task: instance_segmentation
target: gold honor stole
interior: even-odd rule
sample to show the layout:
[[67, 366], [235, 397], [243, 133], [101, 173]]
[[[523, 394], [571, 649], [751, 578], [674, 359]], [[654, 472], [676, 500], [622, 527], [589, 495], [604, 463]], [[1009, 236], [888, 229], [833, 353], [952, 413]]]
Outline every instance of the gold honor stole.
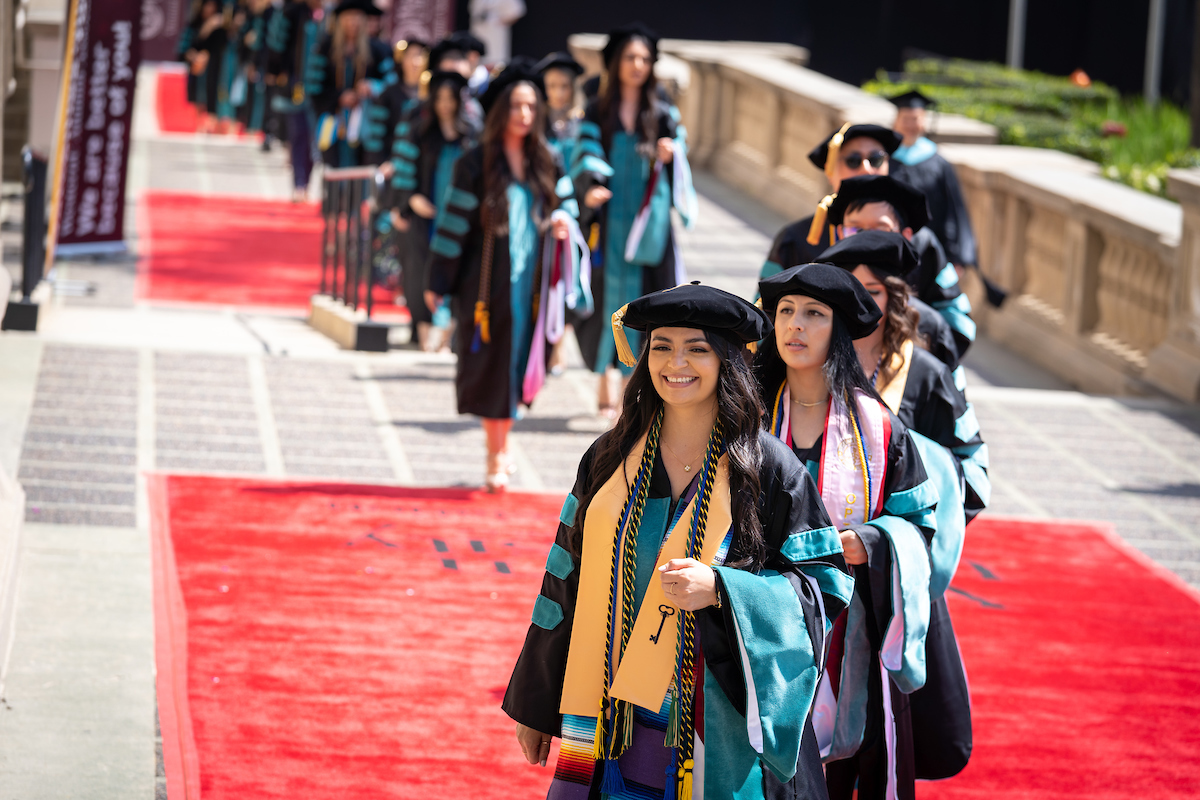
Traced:
[[887, 405], [895, 415], [899, 413], [904, 391], [906, 386], [911, 365], [914, 346], [914, 342], [910, 339], [903, 344], [900, 352], [892, 354], [891, 365], [897, 370], [889, 384], [881, 385], [877, 381], [876, 388]]
[[[608, 598], [612, 581], [611, 573], [618, 524], [646, 445], [645, 435], [631, 451], [624, 464], [597, 492], [586, 512], [581, 563], [580, 579], [560, 709], [561, 714], [598, 717], [604, 688], [608, 617]], [[656, 712], [660, 710], [675, 676], [681, 615], [676, 613], [674, 625], [662, 626], [664, 616], [658, 606], [672, 606], [656, 573], [650, 580], [623, 658], [614, 655], [614, 679], [608, 695]], [[732, 523], [726, 456], [722, 455], [716, 467], [705, 535], [698, 561], [712, 564]], [[657, 566], [684, 557], [695, 505], [703, 494], [697, 490], [660, 550]], [[619, 624], [621, 596], [619, 588], [613, 600], [614, 624]], [[617, 570], [621, 569], [622, 558], [617, 554]], [[619, 635], [613, 637], [619, 649]], [[621, 575], [618, 588], [626, 578]]]

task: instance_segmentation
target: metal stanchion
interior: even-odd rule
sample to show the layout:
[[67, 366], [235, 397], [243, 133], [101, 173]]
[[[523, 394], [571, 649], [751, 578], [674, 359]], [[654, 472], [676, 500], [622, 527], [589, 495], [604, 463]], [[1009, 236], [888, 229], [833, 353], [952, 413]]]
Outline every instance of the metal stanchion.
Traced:
[[[325, 215], [322, 245], [321, 289], [333, 302], [323, 304], [319, 311], [314, 303], [313, 325], [326, 332], [343, 346], [359, 350], [384, 351], [388, 349], [387, 335], [388, 325], [371, 322], [373, 277], [376, 243], [374, 230], [377, 219], [377, 188], [381, 179], [375, 167], [325, 169], [323, 211]], [[365, 305], [365, 320], [358, 314], [360, 303]]]
[[47, 159], [27, 145], [22, 150], [24, 173], [24, 217], [23, 221], [21, 299], [17, 301], [8, 301], [0, 328], [8, 330], [36, 331], [38, 316], [38, 306], [30, 297], [42, 280], [45, 257], [46, 218], [46, 198]]

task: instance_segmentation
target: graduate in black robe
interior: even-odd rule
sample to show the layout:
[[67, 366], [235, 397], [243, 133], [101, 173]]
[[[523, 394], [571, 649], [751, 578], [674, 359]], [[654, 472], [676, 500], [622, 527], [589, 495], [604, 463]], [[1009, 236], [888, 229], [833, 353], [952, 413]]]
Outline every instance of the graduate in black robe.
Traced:
[[864, 230], [886, 231], [901, 234], [913, 244], [918, 264], [903, 276], [917, 298], [938, 312], [950, 328], [954, 339], [957, 363], [975, 339], [976, 327], [970, 316], [971, 306], [959, 283], [957, 270], [948, 262], [937, 238], [928, 227], [929, 217], [925, 197], [914, 188], [890, 176], [859, 176], [843, 181], [839, 193], [830, 204], [827, 218], [841, 239]]
[[881, 399], [860, 364], [853, 341], [870, 335], [878, 326], [882, 313], [862, 285], [845, 271], [824, 263], [796, 266], [758, 282], [764, 310], [775, 319], [775, 334], [762, 342], [755, 363], [771, 433], [779, 437], [815, 477], [826, 510], [840, 534], [844, 554], [855, 575], [855, 592], [848, 612], [833, 628], [827, 668], [817, 695], [813, 720], [832, 800], [900, 798], [914, 799], [916, 773], [909, 696], [926, 682], [925, 639], [930, 617], [930, 552], [940, 494], [927, 472], [916, 439]]
[[[979, 270], [977, 245], [965, 199], [954, 167], [937, 152], [937, 145], [926, 137], [929, 112], [937, 103], [916, 90], [888, 99], [897, 106], [896, 130], [903, 138], [903, 143], [893, 155], [893, 173], [896, 178], [909, 184], [926, 195], [931, 215], [930, 226], [943, 246], [949, 262], [959, 270], [973, 267]], [[1008, 294], [984, 275], [981, 269], [978, 274], [985, 287], [988, 302], [998, 308]]]
[[906, 182], [925, 195], [931, 215], [930, 226], [942, 244], [950, 262], [961, 268], [977, 264], [976, 241], [960, 185], [953, 167], [937, 151], [937, 145], [926, 137], [928, 124], [927, 113], [937, 103], [919, 92], [911, 91], [889, 99], [897, 108], [896, 130], [903, 138], [902, 145], [891, 155], [896, 164], [892, 173], [897, 179]]
[[383, 150], [388, 111], [376, 101], [387, 86], [398, 81], [391, 53], [368, 36], [366, 18], [381, 12], [368, 0], [343, 0], [335, 8], [333, 29], [318, 45], [307, 74], [308, 90], [317, 119], [316, 140], [326, 166], [336, 168], [382, 163], [387, 158]]
[[604, 93], [587, 105], [570, 169], [579, 196], [584, 199], [584, 227], [594, 229], [592, 288], [596, 310], [595, 316], [577, 323], [576, 332], [583, 358], [590, 369], [601, 375], [598, 405], [602, 413], [615, 417], [617, 393], [610, 388], [611, 369], [617, 368], [627, 377], [629, 370], [618, 361], [607, 321], [616, 310], [645, 293], [675, 286], [685, 280], [673, 230], [672, 207], [678, 211], [687, 226], [696, 216], [685, 143], [681, 137], [677, 111], [658, 97], [653, 69], [657, 56], [657, 34], [638, 22], [612, 30], [604, 51], [607, 75]]
[[389, 219], [401, 233], [400, 262], [402, 266], [404, 294], [415, 326], [419, 345], [427, 350], [433, 315], [423, 299], [428, 283], [430, 244], [434, 219], [444, 208], [453, 177], [455, 164], [461, 155], [473, 147], [479, 132], [471, 129], [462, 111], [466, 79], [458, 72], [436, 72], [429, 80], [429, 99], [408, 120], [395, 125], [398, 135], [391, 148], [393, 173], [387, 203], [394, 213]]
[[[870, 124], [850, 125], [846, 124], [807, 154], [810, 162], [824, 173], [835, 196], [843, 180], [854, 176], [888, 174], [890, 156], [902, 142], [899, 135], [889, 129]], [[819, 261], [819, 254], [837, 241], [836, 230], [826, 222], [826, 213], [833, 196], [824, 199], [816, 212], [786, 226], [777, 233], [759, 276], [764, 278], [793, 266]], [[819, 213], [821, 222], [814, 226], [814, 219]]]
[[865, 371], [882, 360], [888, 367], [877, 371], [875, 384], [884, 400], [911, 430], [925, 438], [918, 440], [927, 470], [939, 487], [938, 527], [931, 554], [931, 619], [926, 641], [927, 684], [910, 696], [917, 776], [921, 778], [945, 778], [956, 774], [967, 764], [973, 746], [968, 686], [944, 594], [957, 566], [967, 525], [986, 506], [990, 496], [986, 449], [975, 414], [947, 367], [909, 340], [915, 322], [906, 308], [907, 291], [900, 277], [911, 268], [911, 257], [905, 258], [908, 245], [896, 234], [871, 231], [848, 238], [824, 254], [825, 259], [855, 274], [886, 314], [880, 330], [856, 343]]
[[180, 59], [186, 63], [189, 69], [187, 82], [188, 100], [196, 106], [201, 118], [200, 130], [210, 130], [215, 127], [222, 90], [221, 83], [221, 67], [229, 40], [227, 21], [221, 4], [215, 0], [204, 0], [197, 9], [181, 39]]
[[[490, 85], [483, 103], [489, 110], [481, 142], [458, 159], [430, 245], [431, 256], [427, 306], [435, 308], [449, 295], [457, 325], [457, 411], [481, 416], [488, 441], [486, 484], [490, 491], [504, 488], [513, 467], [507, 452], [508, 434], [519, 407], [530, 405], [544, 378], [547, 354], [538, 333], [544, 330], [548, 310], [542, 269], [544, 240], [551, 229], [556, 241], [582, 238], [572, 226], [576, 211], [571, 182], [565, 179], [544, 138], [545, 105], [539, 78], [531, 66], [516, 59]], [[524, 161], [514, 165], [505, 151], [505, 144], [519, 144]]]
[[812, 479], [781, 443], [761, 429], [756, 388], [742, 355], [744, 345], [768, 334], [767, 317], [747, 302], [708, 286], [687, 285], [634, 300], [613, 325], [625, 361], [634, 363], [623, 330], [631, 327], [651, 339], [633, 368], [622, 418], [586, 452], [565, 505], [526, 639], [502, 705], [518, 724], [518, 742], [530, 764], [545, 766], [551, 738], [561, 737], [562, 745], [548, 799], [599, 800], [601, 796], [653, 798], [694, 796], [721, 797], [824, 800], [826, 793], [810, 712], [830, 625], [848, 600], [852, 584]]

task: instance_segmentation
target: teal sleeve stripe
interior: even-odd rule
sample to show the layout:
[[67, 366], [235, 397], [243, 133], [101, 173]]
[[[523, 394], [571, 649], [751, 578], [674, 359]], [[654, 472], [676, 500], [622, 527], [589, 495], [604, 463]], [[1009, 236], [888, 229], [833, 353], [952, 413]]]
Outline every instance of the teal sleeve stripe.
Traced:
[[371, 119], [378, 120], [386, 120], [388, 113], [388, 109], [378, 105], [372, 104], [368, 106], [368, 115]]
[[408, 135], [410, 128], [410, 124], [406, 122], [401, 122], [395, 126], [395, 135], [402, 138]]
[[962, 462], [963, 475], [967, 483], [984, 504], [984, 506], [990, 505], [991, 489], [990, 479], [987, 473], [978, 463], [969, 460]]
[[573, 183], [569, 177], [564, 175], [564, 176], [560, 178], [556, 185], [555, 192], [559, 198], [566, 198], [572, 196], [574, 192], [574, 188]]
[[415, 163], [401, 157], [392, 159], [392, 163], [396, 173], [411, 176], [415, 176], [417, 172], [417, 167]]
[[435, 254], [448, 258], [458, 258], [462, 253], [462, 247], [458, 242], [443, 236], [439, 233], [434, 236], [430, 243], [430, 251]]
[[589, 155], [584, 155], [578, 162], [572, 172], [572, 177], [576, 177], [583, 172], [592, 172], [605, 177], [611, 177], [614, 173], [613, 168], [605, 161], [597, 156]]
[[566, 199], [560, 205], [561, 209], [575, 218], [578, 219], [580, 212], [578, 204], [575, 199]]
[[395, 174], [392, 179], [391, 184], [393, 188], [407, 191], [411, 191], [417, 189], [417, 181], [413, 177], [400, 174]]
[[398, 155], [400, 155], [412, 161], [416, 161], [420, 154], [419, 148], [411, 142], [406, 140], [400, 139], [394, 143], [393, 151]]
[[979, 444], [963, 445], [952, 448], [952, 452], [957, 456], [965, 461], [969, 461], [985, 469], [989, 467], [989, 453], [987, 443], [977, 443]]
[[544, 596], [539, 594], [536, 600], [532, 616], [532, 623], [546, 630], [553, 630], [562, 622], [564, 615], [560, 604]]
[[466, 219], [448, 210], [440, 218], [438, 224], [438, 232], [461, 236], [466, 234], [469, 229], [469, 224]]
[[976, 323], [965, 313], [958, 308], [950, 307], [938, 309], [941, 314], [953, 330], [963, 335], [973, 342], [976, 337]]
[[587, 138], [598, 140], [601, 138], [601, 132], [599, 126], [593, 122], [584, 120], [580, 123], [579, 130], [579, 136], [581, 140]]
[[927, 508], [904, 515], [904, 518], [913, 525], [937, 532], [938, 528], [938, 522], [936, 513], [934, 509]]
[[448, 191], [446, 197], [446, 202], [450, 205], [465, 211], [470, 211], [476, 208], [479, 204], [479, 199], [472, 193], [456, 186], [451, 186]]
[[966, 442], [971, 440], [980, 432], [980, 428], [976, 414], [973, 405], [968, 403], [965, 412], [956, 420], [955, 427], [955, 436], [961, 441]]
[[[817, 581], [819, 587], [824, 594], [838, 598], [843, 604], [850, 605], [854, 589], [854, 577], [830, 564], [822, 562], [817, 562], [800, 566], [800, 571]], [[832, 624], [834, 620], [827, 620], [827, 626]]]
[[598, 141], [589, 139], [585, 139], [578, 142], [576, 153], [580, 156], [584, 154], [591, 154], [601, 158], [605, 158], [604, 150]]
[[560, 522], [569, 526], [573, 526], [579, 505], [579, 500], [570, 492], [565, 499], [559, 517]]
[[789, 536], [780, 550], [781, 555], [794, 563], [811, 561], [842, 552], [838, 531], [831, 526], [827, 527], [794, 533]]
[[885, 503], [885, 510], [898, 516], [906, 516], [921, 510], [934, 507], [938, 500], [938, 492], [933, 482], [928, 479], [922, 483], [907, 490], [891, 494]]
[[955, 387], [960, 391], [965, 391], [966, 385], [966, 376], [964, 368], [961, 366], [957, 366], [952, 374], [953, 375]]
[[959, 283], [959, 277], [957, 271], [952, 264], [948, 263], [936, 277], [937, 284], [943, 288], [948, 288]]
[[564, 580], [574, 571], [574, 561], [570, 553], [556, 543], [552, 547], [547, 558], [546, 571], [560, 580]]

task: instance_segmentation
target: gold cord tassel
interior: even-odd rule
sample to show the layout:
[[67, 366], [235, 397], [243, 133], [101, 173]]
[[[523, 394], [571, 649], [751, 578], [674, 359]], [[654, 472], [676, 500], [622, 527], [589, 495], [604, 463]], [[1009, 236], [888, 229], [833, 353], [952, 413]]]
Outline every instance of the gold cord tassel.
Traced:
[[847, 121], [831, 139], [827, 151], [827, 155], [824, 167], [824, 171], [832, 186], [837, 161], [840, 155], [840, 149], [844, 142], [844, 135], [852, 125]]
[[626, 366], [633, 368], [636, 364], [636, 359], [632, 351], [624, 330], [623, 320], [629, 304], [625, 304], [612, 315], [612, 326], [618, 359]]
[[483, 301], [477, 301], [475, 308], [474, 322], [479, 331], [480, 339], [483, 344], [490, 344], [490, 314], [487, 303]]
[[694, 760], [688, 759], [683, 762], [680, 789], [678, 795], [678, 800], [692, 800], [693, 790], [693, 776]]
[[836, 193], [825, 196], [815, 209], [812, 223], [808, 234], [805, 240], [811, 245], [817, 245], [821, 240], [826, 223], [829, 208], [837, 196]]

